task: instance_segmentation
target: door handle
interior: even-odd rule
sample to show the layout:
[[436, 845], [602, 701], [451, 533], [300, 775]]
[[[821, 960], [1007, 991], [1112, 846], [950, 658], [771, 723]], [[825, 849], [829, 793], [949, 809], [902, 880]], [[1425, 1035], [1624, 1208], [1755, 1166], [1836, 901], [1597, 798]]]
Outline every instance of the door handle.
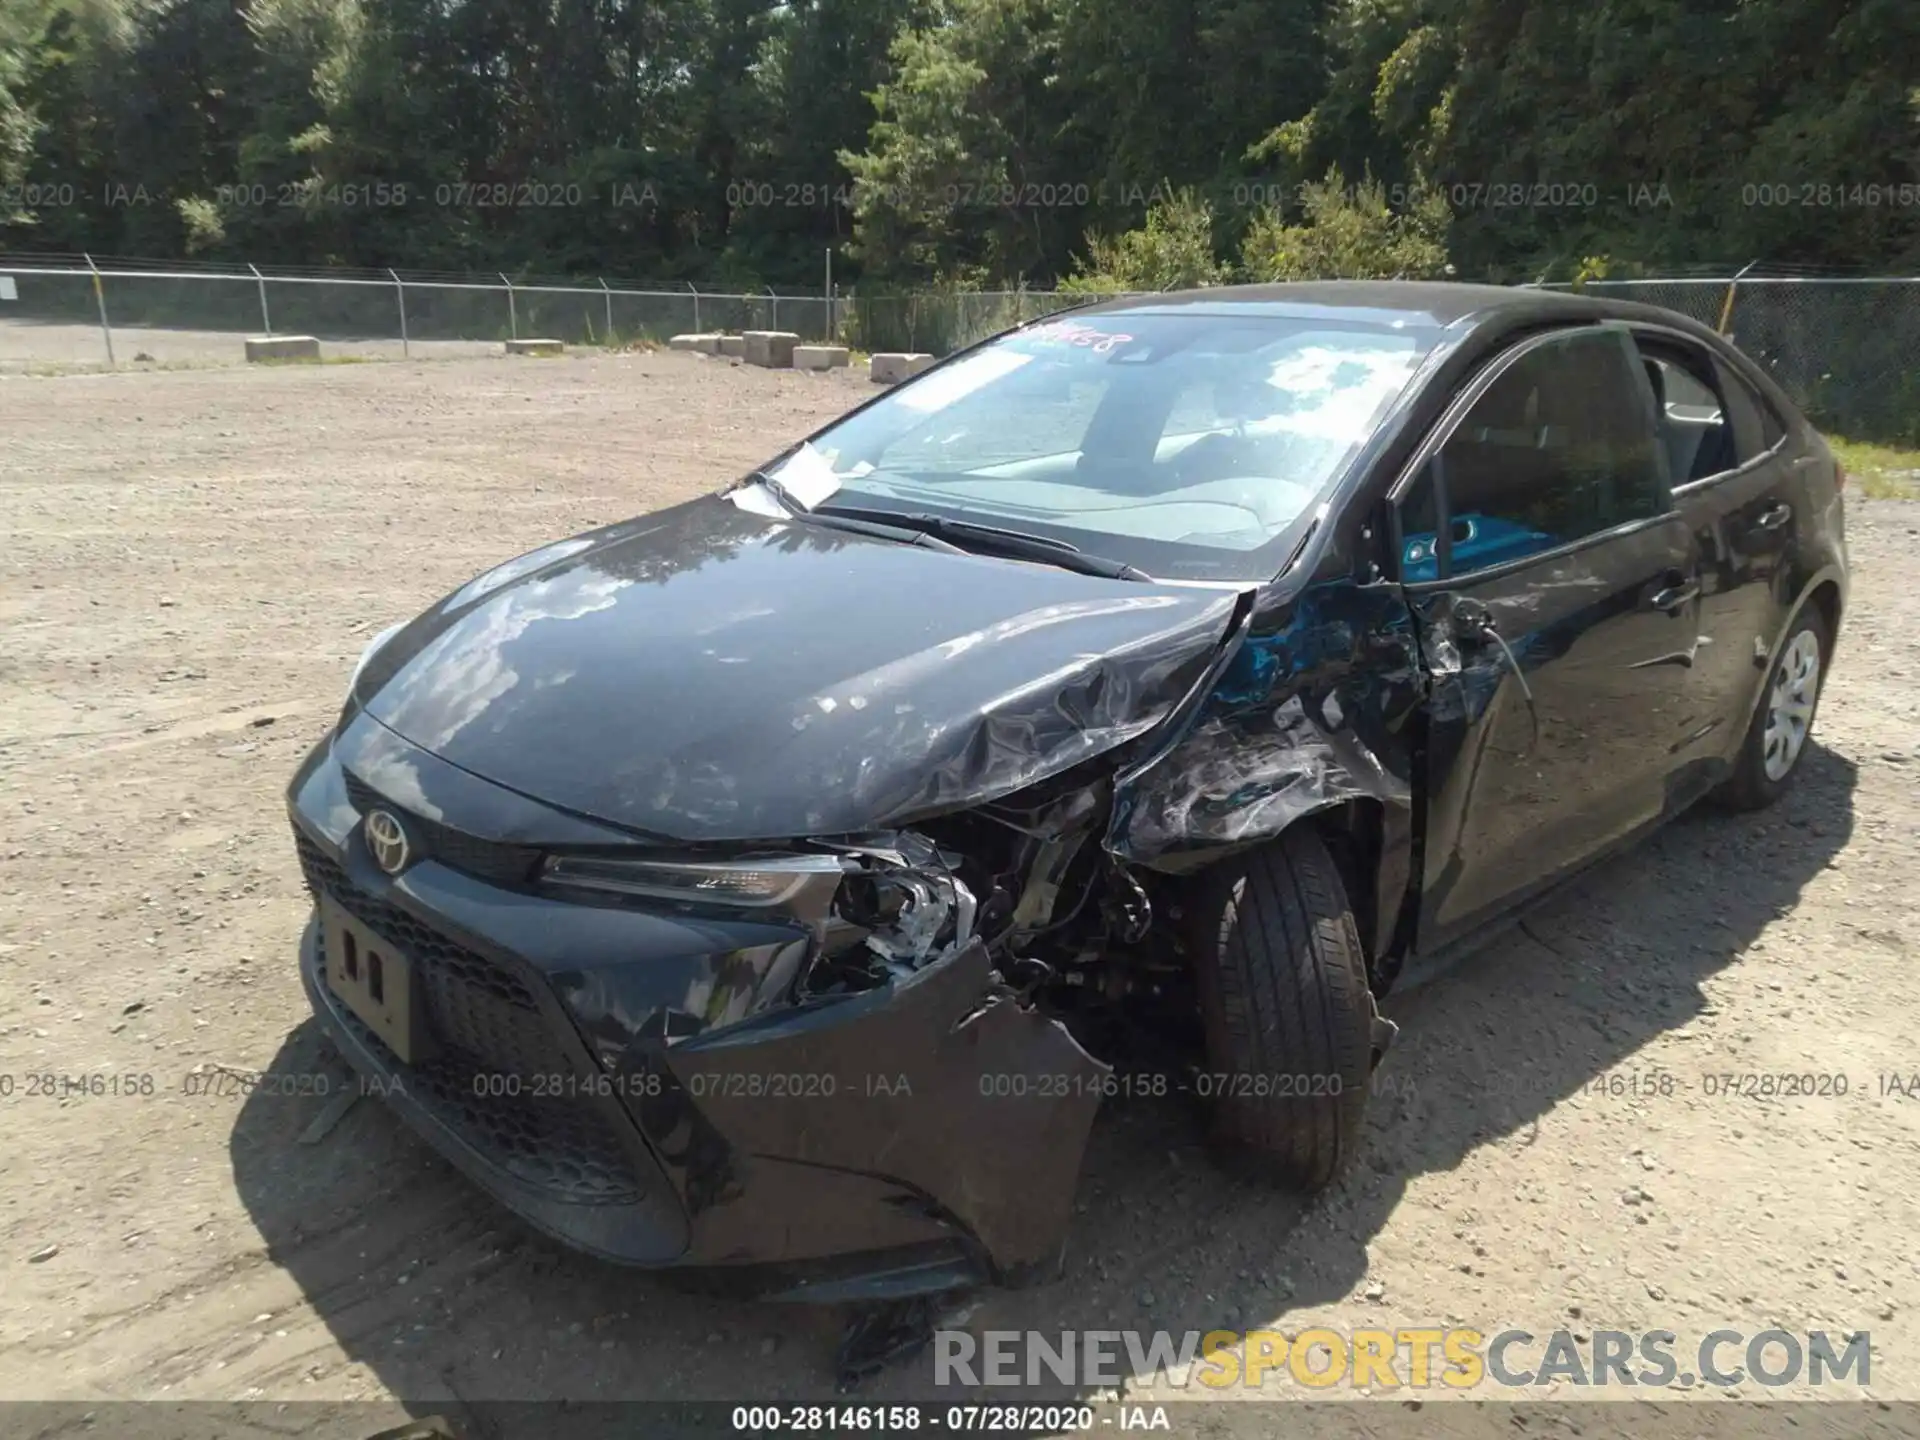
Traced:
[[1766, 531], [1778, 530], [1792, 519], [1792, 506], [1783, 502], [1774, 506], [1759, 516], [1755, 522], [1755, 528]]
[[1698, 597], [1701, 592], [1700, 583], [1695, 579], [1680, 577], [1670, 572], [1665, 586], [1649, 597], [1647, 604], [1649, 608], [1671, 613]]

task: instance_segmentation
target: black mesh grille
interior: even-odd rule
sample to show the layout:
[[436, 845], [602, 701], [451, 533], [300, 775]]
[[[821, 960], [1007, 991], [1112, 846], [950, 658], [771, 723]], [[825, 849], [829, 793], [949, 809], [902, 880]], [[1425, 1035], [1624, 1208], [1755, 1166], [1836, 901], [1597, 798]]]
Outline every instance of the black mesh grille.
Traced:
[[431, 1028], [445, 1044], [464, 1053], [467, 1059], [489, 1071], [521, 1077], [570, 1074], [571, 1065], [549, 1025], [529, 984], [514, 972], [454, 942], [402, 910], [364, 892], [352, 883], [343, 869], [302, 833], [296, 836], [298, 854], [308, 888], [326, 895], [401, 951], [416, 966]]
[[381, 798], [373, 789], [351, 772], [343, 770], [344, 781], [349, 801], [355, 810], [363, 815], [370, 809], [381, 803]]
[[498, 883], [521, 885], [533, 877], [543, 854], [537, 847], [494, 842], [472, 836], [420, 815], [384, 797], [357, 776], [343, 770], [349, 802], [362, 815], [379, 805], [403, 816], [410, 835], [424, 854], [455, 869]]
[[[402, 1075], [407, 1092], [509, 1175], [574, 1203], [601, 1204], [632, 1203], [643, 1190], [618, 1139], [592, 1102], [578, 1098], [552, 1099], [482, 1094], [489, 1067], [477, 1066], [456, 1051], [429, 1062], [404, 1068], [390, 1060], [393, 1071]], [[391, 1057], [378, 1037], [345, 1007], [335, 1007], [335, 1016], [377, 1055]]]
[[542, 857], [538, 848], [486, 841], [416, 817], [408, 817], [424, 831], [428, 854], [440, 862], [478, 877], [505, 884], [522, 884], [531, 879]]

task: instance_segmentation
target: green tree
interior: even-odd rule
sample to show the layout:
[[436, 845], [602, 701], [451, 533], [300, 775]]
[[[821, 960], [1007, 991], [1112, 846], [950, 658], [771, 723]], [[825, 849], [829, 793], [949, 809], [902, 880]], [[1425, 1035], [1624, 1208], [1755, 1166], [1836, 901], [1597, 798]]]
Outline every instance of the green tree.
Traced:
[[1920, 11], [1897, 0], [1606, 0], [1573, 10], [1536, 0], [1358, 0], [1327, 29], [1333, 58], [1325, 91], [1305, 118], [1272, 131], [1258, 151], [1301, 179], [1337, 164], [1351, 175], [1367, 167], [1389, 185], [1432, 183], [1453, 202], [1452, 253], [1462, 269], [1502, 279], [1572, 273], [1583, 255], [1608, 254], [1626, 269], [1744, 263], [1753, 259], [1850, 266], [1906, 266], [1919, 257], [1920, 214], [1883, 199], [1920, 182]]
[[104, 203], [116, 181], [114, 128], [132, 28], [116, 0], [83, 0], [40, 7], [16, 4], [10, 10], [13, 32], [35, 37], [16, 67], [21, 77], [15, 103], [27, 130], [30, 149], [13, 162], [26, 193], [49, 198], [12, 216], [0, 215], [0, 235], [21, 248], [75, 252], [120, 250], [121, 226], [128, 208]]
[[1051, 81], [1060, 32], [1053, 0], [943, 0], [934, 22], [903, 32], [891, 49], [896, 73], [872, 96], [876, 114], [866, 152], [841, 155], [854, 180], [855, 254], [871, 276], [902, 278], [934, 274], [1006, 281], [1028, 277], [1064, 252], [1073, 228], [1048, 198], [1057, 198], [1051, 164], [1068, 108]]
[[324, 188], [333, 133], [329, 125], [329, 78], [338, 75], [362, 29], [364, 15], [356, 0], [255, 0], [243, 15], [253, 53], [241, 96], [248, 118], [230, 173], [200, 176], [198, 193], [180, 202], [191, 248], [245, 257], [275, 255], [336, 259], [351, 249], [343, 234], [350, 222], [338, 204], [326, 205]]
[[1141, 228], [1110, 237], [1090, 235], [1087, 259], [1061, 284], [1063, 289], [1079, 293], [1149, 292], [1178, 290], [1222, 283], [1228, 270], [1215, 258], [1212, 209], [1191, 187], [1152, 205]]
[[1336, 167], [1319, 182], [1305, 186], [1302, 223], [1290, 223], [1276, 211], [1257, 218], [1244, 238], [1241, 261], [1246, 278], [1253, 281], [1382, 278], [1434, 278], [1448, 271], [1446, 238], [1449, 216], [1444, 201], [1435, 192], [1425, 195], [1409, 209], [1396, 211], [1389, 206], [1385, 186], [1369, 177], [1351, 188]]
[[[35, 0], [0, 0], [0, 185], [10, 192], [24, 177], [31, 158], [40, 122], [30, 108], [24, 93], [33, 48], [45, 27], [44, 7]], [[0, 226], [16, 218], [11, 199], [0, 198]]]
[[735, 130], [741, 151], [728, 228], [728, 261], [731, 271], [793, 281], [813, 281], [820, 276], [824, 248], [844, 246], [851, 234], [853, 177], [840, 155], [863, 150], [876, 115], [872, 96], [892, 75], [892, 39], [927, 9], [921, 0], [804, 0], [774, 10], [752, 70], [752, 109]]
[[1231, 211], [1246, 209], [1247, 180], [1260, 178], [1260, 167], [1249, 163], [1248, 149], [1271, 129], [1305, 114], [1320, 94], [1325, 51], [1319, 33], [1328, 5], [1325, 0], [1064, 0], [1057, 86], [1070, 100], [1054, 179], [1082, 181], [1091, 192], [1090, 222], [1104, 231], [1133, 226], [1163, 192], [1162, 179], [1201, 190], [1230, 229], [1239, 226]]
[[[891, 285], [1046, 284], [1078, 267], [1082, 283], [1116, 271], [1201, 274], [1169, 255], [1243, 252], [1256, 273], [1430, 272], [1440, 243], [1462, 273], [1493, 279], [1570, 278], [1593, 256], [1622, 274], [1754, 261], [1901, 271], [1920, 260], [1920, 208], [1901, 202], [1920, 182], [1920, 7], [1898, 0], [1603, 0], [1573, 9], [1544, 0], [546, 0], [0, 0], [0, 180], [21, 203], [0, 218], [0, 242], [15, 248], [247, 260], [810, 284], [831, 244], [838, 275]], [[1320, 184], [1331, 170], [1379, 182], [1339, 201]], [[1211, 249], [1180, 216], [1197, 201], [1210, 208]]]
[[229, 0], [169, 0], [133, 9], [115, 90], [99, 107], [111, 118], [106, 184], [112, 196], [143, 196], [124, 205], [117, 248], [134, 255], [178, 255], [187, 249], [189, 202], [208, 199], [217, 184], [234, 178], [251, 117], [245, 92], [257, 57], [244, 13]]

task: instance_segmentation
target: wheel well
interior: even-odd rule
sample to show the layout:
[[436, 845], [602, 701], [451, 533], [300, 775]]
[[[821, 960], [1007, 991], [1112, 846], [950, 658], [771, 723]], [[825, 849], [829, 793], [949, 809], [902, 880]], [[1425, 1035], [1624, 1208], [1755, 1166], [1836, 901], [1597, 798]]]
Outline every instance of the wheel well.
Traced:
[[1374, 939], [1377, 933], [1378, 879], [1382, 854], [1384, 809], [1380, 801], [1368, 798], [1351, 798], [1313, 816], [1310, 821], [1320, 833], [1336, 865], [1361, 938], [1362, 947], [1370, 972], [1376, 967]]
[[[1297, 820], [1288, 829], [1302, 826], [1312, 828], [1322, 840], [1334, 862], [1370, 962], [1373, 958], [1371, 941], [1378, 902], [1378, 880], [1384, 842], [1384, 808], [1379, 801], [1365, 797], [1353, 797]], [[1170, 877], [1175, 885], [1185, 887], [1202, 883], [1223, 861], [1250, 848], [1271, 846], [1280, 843], [1280, 832], [1219, 851], [1200, 864]]]
[[1830, 649], [1838, 634], [1841, 615], [1841, 599], [1839, 587], [1835, 582], [1829, 580], [1821, 583], [1810, 595], [1808, 603], [1818, 608], [1826, 624], [1828, 642]]

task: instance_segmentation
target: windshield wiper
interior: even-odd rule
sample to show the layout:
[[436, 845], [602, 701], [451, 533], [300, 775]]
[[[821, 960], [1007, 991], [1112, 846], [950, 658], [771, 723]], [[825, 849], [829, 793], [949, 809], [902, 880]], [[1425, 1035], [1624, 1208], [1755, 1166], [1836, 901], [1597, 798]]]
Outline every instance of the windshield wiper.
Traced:
[[914, 527], [874, 522], [837, 513], [832, 514], [806, 508], [778, 480], [763, 472], [755, 472], [750, 478], [765, 488], [791, 517], [830, 528], [950, 553], [968, 553], [961, 547], [951, 543], [934, 534]]
[[1079, 573], [1105, 578], [1132, 581], [1151, 581], [1151, 576], [1131, 564], [1082, 552], [1069, 541], [922, 512], [903, 513], [875, 508], [836, 506], [834, 515], [858, 517], [897, 528], [908, 528], [949, 541], [972, 542], [971, 546], [952, 547], [976, 549], [1013, 558], [1037, 560]]

